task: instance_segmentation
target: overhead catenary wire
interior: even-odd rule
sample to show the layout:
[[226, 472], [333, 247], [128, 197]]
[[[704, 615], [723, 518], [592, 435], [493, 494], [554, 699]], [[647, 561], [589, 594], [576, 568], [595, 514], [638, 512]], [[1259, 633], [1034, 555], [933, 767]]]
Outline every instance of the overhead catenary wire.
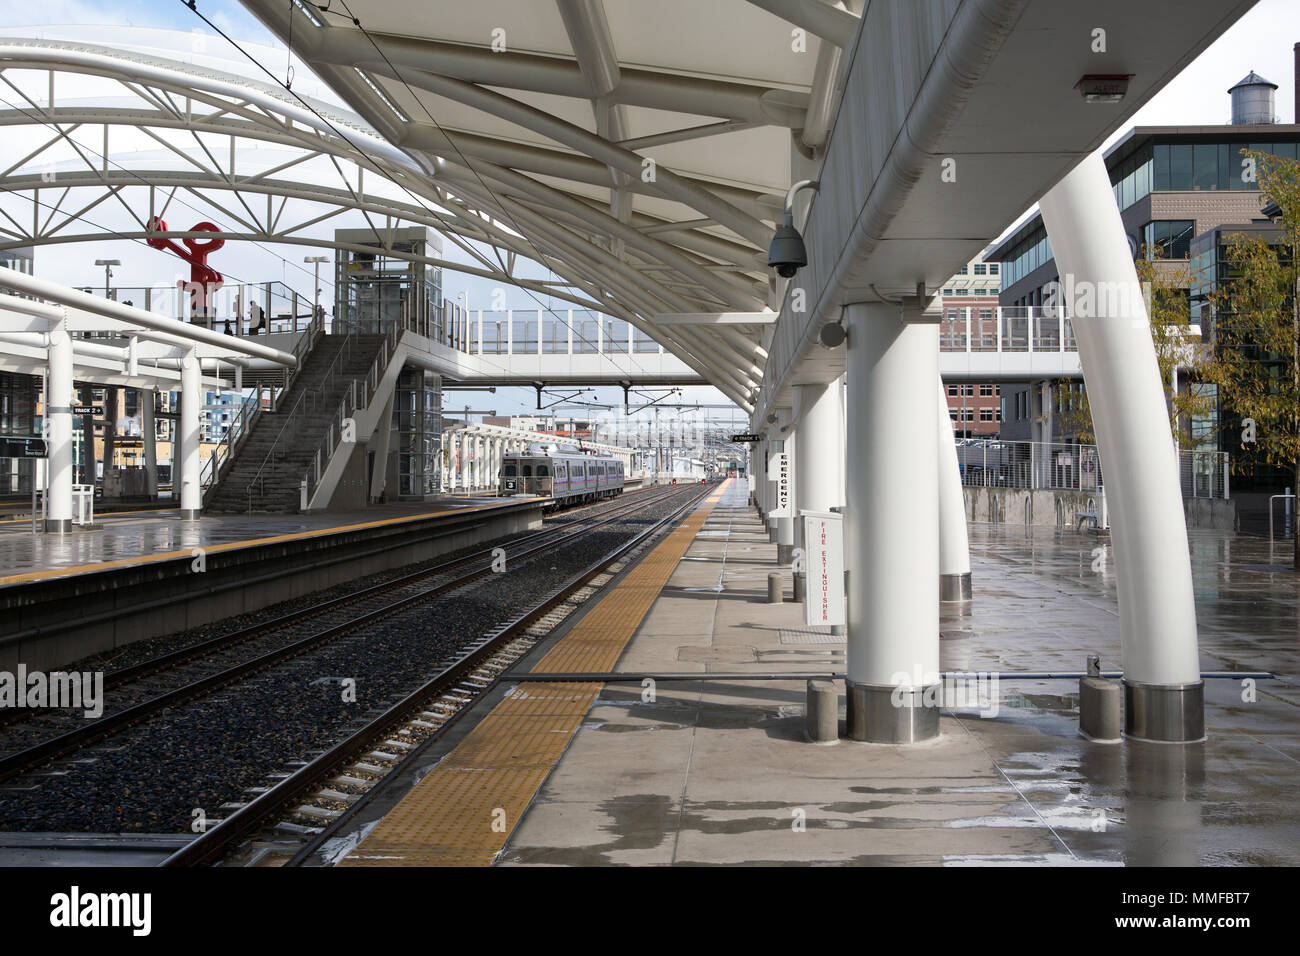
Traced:
[[[358, 154], [364, 155], [363, 151], [343, 132], [311, 104], [289, 88], [260, 61], [199, 10], [196, 0], [180, 0], [180, 2], [270, 78], [274, 82], [315, 115]], [[542, 265], [548, 265], [549, 259], [518, 225], [497, 196], [487, 185], [479, 174], [465, 159], [453, 142], [453, 147], [462, 161], [502, 210], [516, 233], [536, 254], [536, 261]], [[455, 232], [450, 223], [439, 213], [425, 203], [423, 199], [403, 184], [395, 183], [428, 213], [443, 225], [450, 234]], [[347, 18], [352, 21], [386, 61], [387, 57], [344, 2]], [[538, 306], [540, 311], [551, 312], [532, 291], [523, 286], [519, 286]], [[579, 341], [591, 343], [565, 319], [555, 316], [562, 324], [579, 337]], [[443, 130], [424, 103], [415, 97], [430, 120], [439, 130]], [[631, 364], [645, 371], [644, 367], [628, 353], [630, 361], [629, 367], [624, 370], [631, 374]], [[329, 3], [322, 7], [318, 5], [316, 9], [339, 16], [346, 15], [329, 9]], [[293, 0], [290, 0], [290, 23], [293, 19], [292, 12]], [[403, 78], [402, 83], [410, 90], [409, 86]]]

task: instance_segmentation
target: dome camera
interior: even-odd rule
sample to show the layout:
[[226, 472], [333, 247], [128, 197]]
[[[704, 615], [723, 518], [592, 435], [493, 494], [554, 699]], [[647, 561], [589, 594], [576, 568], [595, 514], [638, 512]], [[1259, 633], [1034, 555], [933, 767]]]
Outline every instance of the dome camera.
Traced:
[[807, 264], [806, 249], [800, 233], [794, 228], [791, 214], [787, 212], [784, 216], [782, 224], [776, 231], [769, 249], [768, 258], [768, 267], [773, 267], [782, 278], [792, 278], [798, 270]]
[[802, 180], [793, 184], [787, 192], [781, 225], [776, 230], [769, 248], [768, 259], [768, 266], [774, 268], [780, 277], [788, 279], [794, 277], [798, 270], [807, 264], [807, 255], [803, 238], [793, 224], [793, 210], [792, 206], [796, 193], [803, 189], [817, 190], [819, 183], [814, 180]]

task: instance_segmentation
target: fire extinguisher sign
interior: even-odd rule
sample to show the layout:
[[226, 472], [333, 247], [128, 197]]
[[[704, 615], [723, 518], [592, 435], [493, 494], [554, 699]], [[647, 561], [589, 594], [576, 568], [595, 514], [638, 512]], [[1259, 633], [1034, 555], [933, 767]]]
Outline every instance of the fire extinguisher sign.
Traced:
[[841, 515], [808, 514], [804, 512], [803, 522], [806, 562], [807, 584], [805, 603], [805, 622], [810, 626], [838, 625], [846, 623], [846, 612], [844, 586], [843, 532]]

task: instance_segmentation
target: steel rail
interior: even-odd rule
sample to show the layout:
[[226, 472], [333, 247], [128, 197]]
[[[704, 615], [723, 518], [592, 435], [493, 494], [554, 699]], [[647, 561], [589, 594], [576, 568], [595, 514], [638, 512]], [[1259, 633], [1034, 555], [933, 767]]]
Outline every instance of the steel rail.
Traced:
[[[78, 729], [64, 733], [0, 758], [0, 782], [6, 780], [67, 753], [94, 743], [153, 716], [161, 711], [301, 654], [366, 624], [458, 589], [493, 572], [490, 562], [445, 583], [399, 600], [291, 642], [276, 649], [164, 692]], [[596, 520], [581, 519], [539, 533], [547, 539], [538, 543], [536, 534], [527, 538], [534, 543], [529, 549], [514, 556], [516, 562], [550, 550], [558, 544], [596, 529], [661, 500], [668, 494], [635, 501], [624, 508], [596, 516]]]
[[[235, 844], [332, 775], [338, 767], [373, 746], [375, 737], [422, 705], [423, 701], [452, 687], [497, 652], [501, 646], [523, 633], [535, 622], [600, 573], [693, 507], [712, 489], [707, 486], [659, 521], [606, 554], [534, 607], [469, 649], [451, 664], [361, 728], [316, 757], [159, 864], [165, 867], [196, 866], [218, 861]], [[392, 780], [450, 724], [450, 720], [393, 767], [389, 773], [360, 797], [354, 807], [380, 791], [384, 780]], [[488, 689], [499, 684], [499, 677], [490, 684]]]
[[[191, 645], [106, 673], [104, 679], [104, 689], [109, 690], [271, 633], [280, 628], [303, 623], [348, 603], [365, 599], [461, 568], [476, 561], [490, 559], [493, 553], [490, 547], [457, 558], [346, 594], [306, 609], [296, 611]], [[0, 727], [21, 722], [49, 712], [41, 708], [10, 708], [0, 711]], [[509, 545], [516, 546], [597, 516], [579, 517], [508, 541]], [[634, 502], [624, 499], [614, 503], [619, 507], [625, 507]], [[465, 530], [474, 531], [482, 525], [475, 525]]]

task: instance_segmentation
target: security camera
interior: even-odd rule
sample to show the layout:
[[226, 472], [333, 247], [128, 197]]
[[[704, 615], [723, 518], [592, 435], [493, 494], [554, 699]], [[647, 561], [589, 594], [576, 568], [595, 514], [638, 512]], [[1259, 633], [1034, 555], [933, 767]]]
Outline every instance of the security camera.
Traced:
[[802, 180], [792, 185], [786, 194], [782, 223], [775, 232], [768, 252], [768, 266], [774, 268], [781, 278], [792, 278], [798, 270], [807, 264], [807, 256], [803, 238], [793, 224], [793, 201], [796, 194], [803, 189], [817, 190], [819, 185], [816, 180]]
[[769, 249], [768, 260], [769, 267], [773, 267], [782, 278], [792, 278], [798, 270], [807, 264], [807, 257], [804, 242], [798, 230], [794, 228], [792, 214], [788, 211], [784, 214], [782, 224], [776, 231]]

